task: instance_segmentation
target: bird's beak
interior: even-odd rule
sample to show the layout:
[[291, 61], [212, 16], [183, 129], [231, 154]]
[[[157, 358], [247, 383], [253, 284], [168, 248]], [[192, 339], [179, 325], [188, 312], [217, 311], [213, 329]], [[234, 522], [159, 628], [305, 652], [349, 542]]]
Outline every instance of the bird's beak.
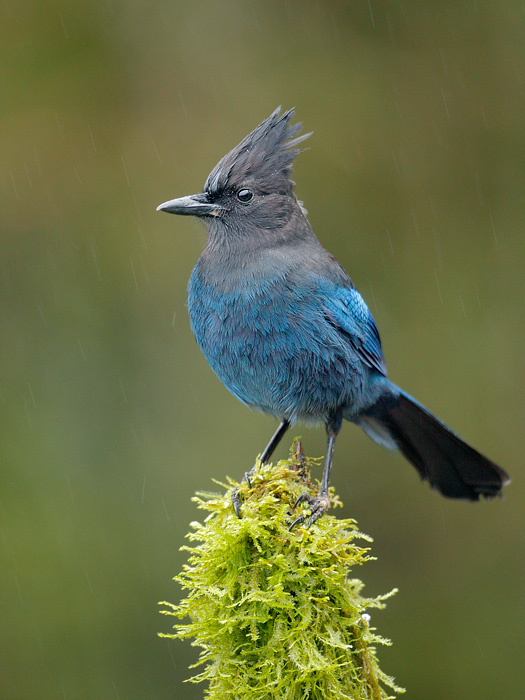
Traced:
[[218, 205], [210, 202], [207, 193], [201, 193], [193, 195], [187, 196], [165, 202], [157, 207], [157, 211], [164, 211], [168, 213], [183, 215], [188, 215], [200, 217], [213, 216], [219, 216], [221, 209]]

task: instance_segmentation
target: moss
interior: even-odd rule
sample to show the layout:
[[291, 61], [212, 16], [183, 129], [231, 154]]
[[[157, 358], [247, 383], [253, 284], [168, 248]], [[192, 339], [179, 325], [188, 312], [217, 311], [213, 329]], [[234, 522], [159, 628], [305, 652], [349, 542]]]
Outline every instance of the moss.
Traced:
[[[382, 700], [388, 697], [383, 687], [402, 692], [379, 668], [375, 650], [376, 643], [387, 644], [369, 625], [368, 608], [383, 608], [385, 599], [395, 591], [372, 599], [361, 596], [363, 582], [349, 576], [354, 568], [371, 559], [369, 547], [356, 545], [357, 540], [369, 543], [371, 539], [358, 532], [355, 521], [325, 515], [310, 528], [297, 526], [289, 532], [289, 524], [298, 516], [291, 507], [305, 490], [315, 495], [316, 490], [310, 480], [309, 471], [297, 442], [292, 447], [293, 458], [271, 465], [259, 465], [251, 479], [251, 488], [242, 483], [242, 519], [235, 518], [231, 504], [232, 482], [223, 495], [201, 494], [194, 499], [200, 509], [209, 512], [204, 523], [192, 523], [191, 546], [183, 547], [191, 554], [182, 572], [176, 579], [188, 593], [179, 605], [163, 603], [163, 614], [190, 621], [175, 624], [174, 633], [160, 635], [172, 638], [190, 638], [202, 649], [198, 665], [204, 665], [204, 671], [190, 680], [210, 682], [204, 696], [213, 700], [279, 698], [285, 700], [343, 699]], [[331, 491], [332, 506], [340, 504]]]

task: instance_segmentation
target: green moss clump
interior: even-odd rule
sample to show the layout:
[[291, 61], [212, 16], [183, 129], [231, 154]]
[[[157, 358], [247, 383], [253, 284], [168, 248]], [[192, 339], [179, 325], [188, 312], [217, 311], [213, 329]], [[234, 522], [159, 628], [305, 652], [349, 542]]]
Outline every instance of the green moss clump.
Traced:
[[[364, 610], [384, 607], [383, 601], [392, 593], [374, 598], [361, 597], [362, 581], [348, 577], [353, 568], [371, 559], [368, 548], [358, 546], [354, 540], [371, 540], [358, 532], [354, 520], [340, 520], [326, 514], [309, 529], [303, 526], [287, 529], [297, 515], [291, 507], [303, 491], [315, 494], [304, 459], [294, 443], [295, 457], [274, 465], [259, 465], [251, 479], [251, 488], [242, 483], [242, 520], [235, 517], [231, 503], [232, 483], [223, 495], [200, 494], [195, 500], [199, 508], [209, 513], [203, 524], [193, 523], [189, 538], [195, 545], [182, 548], [190, 552], [188, 563], [176, 579], [189, 593], [179, 605], [164, 603], [164, 614], [191, 621], [174, 625], [175, 633], [160, 635], [172, 638], [194, 638], [193, 644], [202, 648], [198, 664], [206, 668], [191, 681], [209, 681], [205, 696], [214, 700], [278, 698], [284, 700], [384, 700], [388, 697], [382, 686], [402, 692], [379, 668], [374, 645], [390, 643], [374, 633]], [[332, 492], [332, 504], [338, 504]]]

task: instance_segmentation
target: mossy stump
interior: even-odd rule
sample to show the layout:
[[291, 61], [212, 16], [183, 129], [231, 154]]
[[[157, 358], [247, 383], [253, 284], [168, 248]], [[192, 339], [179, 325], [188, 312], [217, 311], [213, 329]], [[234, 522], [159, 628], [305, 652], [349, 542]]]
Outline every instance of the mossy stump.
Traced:
[[[386, 700], [385, 687], [402, 692], [379, 668], [374, 645], [390, 643], [377, 635], [369, 625], [367, 609], [384, 607], [384, 600], [394, 592], [374, 598], [361, 596], [363, 582], [350, 576], [353, 568], [371, 559], [368, 547], [357, 546], [356, 540], [372, 541], [357, 530], [356, 521], [325, 515], [309, 529], [301, 525], [289, 530], [290, 523], [299, 515], [292, 508], [297, 498], [306, 490], [314, 496], [317, 488], [310, 481], [309, 469], [298, 442], [294, 442], [291, 459], [272, 465], [258, 465], [251, 481], [251, 489], [245, 482], [240, 486], [242, 498], [242, 520], [235, 517], [231, 502], [232, 489], [238, 484], [230, 483], [223, 495], [201, 494], [194, 499], [200, 509], [209, 512], [203, 524], [194, 522], [188, 538], [194, 545], [183, 547], [191, 553], [182, 573], [175, 578], [189, 594], [179, 605], [164, 603], [164, 614], [191, 621], [175, 624], [175, 633], [160, 635], [172, 638], [194, 638], [193, 644], [202, 648], [198, 664], [206, 667], [192, 682], [208, 681], [205, 697], [215, 700], [276, 698], [284, 700]], [[340, 505], [332, 490], [332, 505]]]

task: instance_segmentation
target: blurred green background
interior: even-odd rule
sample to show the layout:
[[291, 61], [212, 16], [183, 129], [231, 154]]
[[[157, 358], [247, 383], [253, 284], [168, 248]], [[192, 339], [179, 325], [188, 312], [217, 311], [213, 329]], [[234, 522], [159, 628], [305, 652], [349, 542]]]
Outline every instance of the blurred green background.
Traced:
[[[186, 558], [178, 551], [196, 511], [189, 500], [196, 490], [213, 488], [211, 478], [239, 477], [266, 443], [276, 423], [247, 410], [225, 390], [209, 369], [192, 338], [186, 311], [186, 283], [206, 238], [196, 222], [155, 213], [158, 203], [199, 190], [215, 162], [278, 105], [297, 107], [297, 118], [315, 133], [295, 167], [298, 197], [305, 201], [314, 230], [349, 272], [377, 318], [391, 377], [514, 476], [503, 501], [475, 504], [451, 502], [434, 495], [401, 458], [378, 448], [354, 427], [346, 424], [338, 441], [332, 481], [345, 501], [344, 516], [356, 517], [362, 530], [374, 536], [376, 561], [359, 572], [372, 596], [399, 586], [399, 594], [371, 620], [395, 645], [379, 651], [382, 665], [416, 700], [523, 698], [523, 463], [525, 236], [524, 9], [520, 2], [262, 2], [143, 2], [116, 0], [6, 0], [0, 7], [2, 106], [0, 113], [1, 281], [0, 696], [3, 700], [52, 699], [202, 698], [204, 688], [183, 683], [198, 652], [189, 645], [156, 638], [172, 623], [158, 614], [157, 600], [179, 601], [181, 591], [171, 580]], [[323, 430], [296, 428], [309, 455], [322, 455], [325, 447]]]

